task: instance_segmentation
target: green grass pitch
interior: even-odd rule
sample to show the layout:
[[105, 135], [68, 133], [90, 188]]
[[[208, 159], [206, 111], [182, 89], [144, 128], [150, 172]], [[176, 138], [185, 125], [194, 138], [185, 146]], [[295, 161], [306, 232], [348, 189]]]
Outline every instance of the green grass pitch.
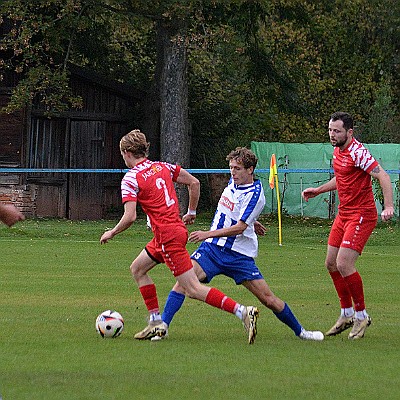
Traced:
[[[398, 223], [381, 224], [376, 228], [357, 265], [364, 282], [367, 308], [373, 320], [363, 340], [348, 341], [346, 333], [320, 342], [302, 342], [267, 309], [261, 306], [257, 338], [254, 345], [248, 345], [243, 327], [237, 318], [188, 298], [171, 325], [169, 339], [160, 342], [134, 341], [133, 334], [145, 326], [147, 313], [139, 292], [129, 273], [129, 264], [151, 237], [142, 220], [106, 245], [99, 245], [100, 234], [107, 228], [114, 225], [116, 221], [78, 222], [51, 220], [28, 220], [8, 229], [4, 225], [0, 227], [0, 396], [3, 400], [114, 399], [339, 399], [347, 398], [397, 399], [399, 395], [400, 320], [399, 272], [400, 240]], [[260, 239], [260, 249], [257, 263], [274, 292], [288, 303], [305, 328], [325, 331], [336, 321], [339, 311], [338, 301], [330, 279], [324, 268], [324, 261], [329, 221], [285, 218], [283, 222], [283, 247], [277, 245], [277, 222], [271, 218], [263, 221], [269, 228], [267, 235]], [[103, 339], [95, 332], [95, 319], [99, 313], [110, 308], [117, 310], [125, 319], [125, 330], [118, 339]], [[256, 299], [242, 287], [223, 277], [217, 277], [212, 284], [245, 305], [259, 305]], [[165, 265], [160, 265], [150, 273], [157, 285], [161, 308], [175, 280]], [[209, 216], [203, 216], [190, 230], [209, 228]], [[189, 243], [188, 248], [191, 252], [196, 246]]]

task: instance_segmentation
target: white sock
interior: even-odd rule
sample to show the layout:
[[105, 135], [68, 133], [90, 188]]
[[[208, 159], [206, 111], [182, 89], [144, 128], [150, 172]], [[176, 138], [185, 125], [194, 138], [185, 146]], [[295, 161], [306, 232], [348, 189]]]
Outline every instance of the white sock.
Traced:
[[368, 315], [365, 309], [361, 311], [356, 311], [356, 318], [360, 320], [363, 320], [367, 318], [368, 316]]
[[235, 314], [238, 318], [242, 320], [243, 319], [243, 315], [245, 311], [245, 306], [241, 305], [240, 304], [235, 313]]
[[344, 317], [350, 317], [354, 315], [354, 311], [353, 307], [349, 307], [351, 308], [342, 308], [341, 311], [341, 316]]
[[161, 316], [159, 312], [155, 313], [151, 313], [149, 317], [149, 321], [151, 322], [156, 321], [161, 321]]

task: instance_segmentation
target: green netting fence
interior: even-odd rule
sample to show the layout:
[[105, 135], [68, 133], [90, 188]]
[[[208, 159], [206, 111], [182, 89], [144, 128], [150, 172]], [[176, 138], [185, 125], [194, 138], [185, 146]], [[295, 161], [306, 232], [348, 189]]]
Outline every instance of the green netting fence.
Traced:
[[[301, 144], [270, 142], [251, 142], [251, 148], [258, 158], [257, 175], [263, 182], [266, 198], [265, 213], [277, 213], [276, 189], [270, 190], [269, 185], [269, 175], [270, 159], [272, 154], [276, 155], [278, 170], [279, 188], [282, 207], [282, 212], [291, 215], [311, 216], [325, 218], [333, 218], [337, 211], [338, 199], [335, 192], [321, 194], [315, 198], [311, 199], [307, 203], [302, 200], [301, 193], [305, 188], [318, 186], [330, 180], [334, 174], [331, 167], [333, 149], [330, 143], [305, 143]], [[399, 217], [399, 186], [400, 172], [399, 168], [400, 158], [400, 144], [365, 144], [373, 156], [390, 175], [394, 191], [395, 213]], [[377, 206], [379, 213], [383, 207], [377, 199]]]

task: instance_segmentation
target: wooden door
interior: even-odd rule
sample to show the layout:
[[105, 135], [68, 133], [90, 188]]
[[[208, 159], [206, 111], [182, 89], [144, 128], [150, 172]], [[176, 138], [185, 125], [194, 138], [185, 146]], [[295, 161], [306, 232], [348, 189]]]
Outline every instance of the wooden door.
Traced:
[[[106, 123], [101, 121], [84, 121], [72, 120], [70, 126], [70, 168], [77, 169], [99, 169], [104, 168], [104, 150]], [[103, 186], [104, 174], [100, 173], [87, 173], [80, 172], [69, 174], [69, 219], [76, 220], [90, 220], [101, 219], [103, 214]]]

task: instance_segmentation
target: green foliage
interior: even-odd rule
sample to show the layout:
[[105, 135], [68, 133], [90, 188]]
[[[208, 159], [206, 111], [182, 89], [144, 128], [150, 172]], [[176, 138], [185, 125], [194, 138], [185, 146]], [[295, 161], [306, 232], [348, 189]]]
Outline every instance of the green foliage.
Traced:
[[394, 120], [396, 112], [394, 105], [391, 86], [389, 82], [383, 81], [381, 85], [376, 92], [376, 98], [371, 108], [371, 110], [367, 124], [365, 134], [363, 134], [363, 140], [369, 143], [379, 143], [398, 142], [400, 138], [399, 127], [400, 127]]
[[79, 106], [79, 98], [74, 97], [68, 85], [68, 74], [66, 66], [71, 44], [78, 29], [78, 22], [82, 16], [83, 10], [78, 2], [73, 0], [65, 1], [53, 0], [35, 2], [19, 1], [5, 1], [1, 6], [1, 20], [9, 28], [1, 41], [0, 50], [8, 55], [0, 66], [4, 70], [12, 71], [21, 77], [6, 111], [10, 112], [34, 101], [41, 101], [47, 110], [61, 111], [69, 107]]
[[[317, 142], [326, 141], [326, 126], [328, 117], [333, 111], [344, 109], [355, 114], [357, 125], [371, 130], [369, 116], [374, 115], [391, 128], [384, 140], [396, 142], [398, 103], [393, 100], [390, 106], [393, 117], [389, 120], [383, 109], [373, 110], [374, 104], [381, 95], [381, 77], [397, 76], [389, 85], [394, 91], [399, 81], [392, 63], [396, 43], [389, 40], [390, 32], [398, 32], [396, 13], [388, 14], [387, 9], [399, 10], [399, 5], [388, 1], [383, 5], [366, 1], [347, 1], [339, 7], [333, 3], [300, 1], [242, 2], [234, 16], [230, 16], [227, 22], [231, 28], [229, 38], [218, 42], [219, 46], [209, 49], [223, 64], [202, 63], [202, 73], [209, 65], [217, 76], [219, 90], [217, 98], [224, 101], [216, 107], [207, 107], [207, 97], [195, 96], [204, 112], [200, 113], [199, 128], [196, 124], [197, 108], [191, 108], [194, 112], [194, 139], [198, 133], [200, 139], [196, 144], [196, 149], [206, 133], [212, 132], [226, 146], [228, 137], [237, 145], [252, 141]], [[198, 82], [202, 75], [195, 74]], [[224, 70], [219, 66], [229, 64]], [[209, 90], [210, 97], [215, 93]]]
[[[203, 144], [204, 138], [225, 148], [249, 144], [251, 140], [293, 142], [326, 142], [326, 124], [330, 114], [338, 110], [345, 110], [354, 114], [361, 133], [370, 141], [397, 142], [400, 123], [400, 80], [398, 56], [400, 49], [400, 2], [392, 0], [345, 0], [341, 2], [294, 0], [207, 2], [196, 0], [175, 1], [115, 0], [39, 0], [32, 2], [21, 0], [5, 0], [0, 6], [1, 20], [8, 34], [0, 40], [0, 50], [6, 55], [0, 62], [0, 74], [11, 70], [21, 78], [6, 111], [12, 111], [32, 101], [43, 101], [47, 109], [56, 111], [79, 106], [79, 99], [74, 97], [69, 89], [67, 64], [71, 62], [92, 69], [118, 81], [131, 83], [139, 88], [147, 89], [157, 84], [157, 67], [160, 55], [157, 51], [156, 26], [159, 21], [166, 21], [178, 29], [187, 29], [186, 41], [189, 57], [189, 112], [192, 123], [192, 139], [201, 159], [205, 153], [210, 162], [222, 167], [222, 156], [213, 161], [207, 151], [212, 145]], [[194, 163], [200, 158], [194, 154]]]
[[[141, 27], [143, 33], [139, 34], [132, 26], [132, 20], [122, 13], [116, 13], [107, 8], [108, 2], [45, 0], [30, 2], [20, 1], [5, 1], [1, 6], [0, 10], [3, 24], [7, 32], [1, 40], [0, 49], [6, 56], [0, 66], [0, 73], [10, 71], [18, 76], [18, 84], [5, 111], [11, 112], [33, 102], [41, 102], [49, 113], [56, 113], [72, 107], [76, 108], [80, 106], [81, 99], [73, 95], [69, 83], [68, 63], [72, 63], [92, 69], [113, 79], [145, 86], [151, 79], [151, 68], [154, 64], [154, 59], [147, 61], [155, 52], [148, 51], [152, 43], [149, 39], [149, 25], [135, 19]], [[138, 57], [137, 49], [141, 49], [142, 57]], [[144, 39], [148, 45], [142, 46]]]

